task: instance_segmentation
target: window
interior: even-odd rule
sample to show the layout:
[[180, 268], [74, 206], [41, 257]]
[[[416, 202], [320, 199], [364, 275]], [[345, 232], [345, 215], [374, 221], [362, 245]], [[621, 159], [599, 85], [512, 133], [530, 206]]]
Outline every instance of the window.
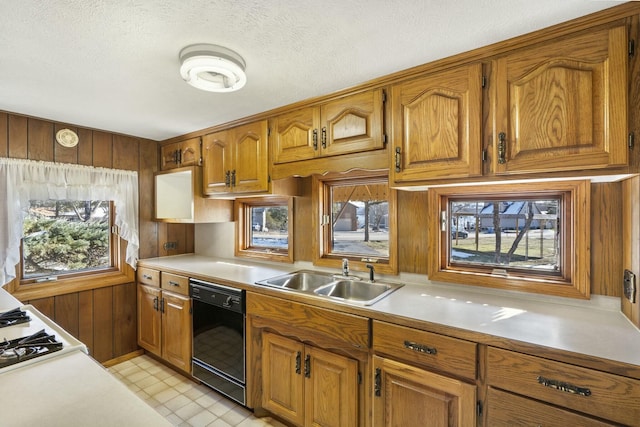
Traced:
[[574, 297], [588, 297], [590, 289], [589, 276], [589, 181], [567, 181], [549, 183], [501, 184], [488, 191], [483, 187], [474, 186], [433, 188], [429, 190], [429, 201], [434, 220], [430, 221], [430, 246], [438, 250], [430, 252], [430, 280], [445, 281]]
[[108, 201], [32, 201], [23, 224], [22, 257], [22, 278], [40, 281], [66, 274], [104, 270], [113, 266], [112, 258], [111, 229], [112, 223], [111, 206]]
[[236, 256], [242, 256], [267, 259], [275, 261], [293, 262], [293, 198], [278, 198], [260, 198], [238, 199], [236, 203], [238, 222], [236, 245]]
[[362, 174], [352, 177], [325, 177], [317, 178], [314, 187], [317, 194], [314, 198], [319, 213], [320, 225], [314, 248], [316, 265], [339, 267], [342, 259], [346, 258], [352, 261], [351, 266], [356, 270], [365, 270], [365, 265], [370, 263], [375, 265], [376, 271], [393, 274], [397, 273], [395, 230], [395, 191], [389, 188], [387, 175]]

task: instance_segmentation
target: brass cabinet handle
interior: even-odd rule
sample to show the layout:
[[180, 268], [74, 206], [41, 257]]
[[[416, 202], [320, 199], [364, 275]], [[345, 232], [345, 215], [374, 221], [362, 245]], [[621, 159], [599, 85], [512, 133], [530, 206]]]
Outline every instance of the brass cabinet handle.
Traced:
[[395, 171], [397, 172], [401, 172], [401, 149], [400, 147], [396, 147], [395, 150]]
[[498, 164], [502, 164], [506, 163], [506, 135], [504, 132], [500, 132], [498, 136], [499, 137], [498, 148]]
[[591, 391], [589, 388], [577, 386], [569, 383], [551, 379], [546, 378], [542, 376], [538, 376], [537, 379], [538, 383], [546, 387], [552, 388], [557, 390], [579, 395], [582, 396], [591, 396]]
[[404, 343], [405, 348], [422, 353], [433, 355], [437, 354], [437, 349], [426, 345], [420, 344], [410, 341], [405, 340]]
[[299, 350], [296, 355], [295, 370], [296, 374], [300, 374], [301, 372], [301, 353]]
[[318, 149], [318, 131], [319, 130], [315, 129], [313, 131], [313, 147], [316, 152]]
[[325, 148], [326, 148], [327, 144], [327, 139], [326, 132], [327, 134], [326, 127], [323, 127], [322, 130], [322, 147]]

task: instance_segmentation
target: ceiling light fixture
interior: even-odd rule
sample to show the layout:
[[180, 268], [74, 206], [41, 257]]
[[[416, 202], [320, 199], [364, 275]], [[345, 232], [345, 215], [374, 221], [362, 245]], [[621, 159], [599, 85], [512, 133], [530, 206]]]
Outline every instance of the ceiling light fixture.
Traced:
[[231, 50], [220, 46], [209, 44], [196, 44], [188, 46], [181, 50], [179, 56], [181, 63], [180, 72], [183, 79], [189, 84], [199, 89], [214, 92], [232, 92], [240, 89], [246, 84], [245, 63], [241, 56]]

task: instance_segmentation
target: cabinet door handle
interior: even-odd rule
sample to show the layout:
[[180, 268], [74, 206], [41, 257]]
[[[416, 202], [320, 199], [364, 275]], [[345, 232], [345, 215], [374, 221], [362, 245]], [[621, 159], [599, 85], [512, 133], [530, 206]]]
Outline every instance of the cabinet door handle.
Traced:
[[225, 173], [225, 187], [230, 187], [230, 172], [228, 169]]
[[395, 171], [397, 172], [401, 172], [401, 149], [400, 147], [396, 147], [395, 150]]
[[538, 376], [537, 379], [538, 383], [546, 387], [552, 388], [557, 390], [579, 395], [587, 397], [591, 395], [591, 391], [589, 388], [577, 386], [569, 383], [551, 379], [546, 378], [542, 376]]
[[311, 374], [310, 356], [308, 353], [305, 358], [304, 372], [304, 376], [307, 378], [310, 378]]
[[313, 147], [314, 151], [317, 151], [318, 149], [318, 131], [319, 130], [315, 129], [313, 131]]
[[325, 148], [326, 148], [327, 144], [327, 135], [326, 127], [323, 127], [322, 130], [322, 147]]
[[381, 395], [381, 370], [380, 368], [376, 368], [375, 372], [374, 383], [374, 392], [375, 396], [380, 397]]
[[154, 297], [153, 306], [154, 310], [157, 311], [158, 311], [159, 307], [158, 306], [158, 297], [156, 297], [158, 296]]
[[498, 163], [501, 164], [505, 164], [506, 162], [506, 135], [504, 132], [500, 132], [498, 136], [499, 137], [498, 148]]
[[160, 312], [163, 313], [165, 312], [164, 306], [165, 300], [166, 299], [162, 298], [160, 300]]
[[173, 156], [174, 164], [177, 165], [179, 164], [179, 150], [175, 150], [173, 154]]
[[421, 344], [405, 340], [404, 343], [405, 348], [419, 352], [428, 354], [433, 355], [437, 354], [437, 350], [436, 348]]
[[232, 170], [234, 171], [231, 171], [231, 186], [236, 186], [236, 170]]
[[301, 374], [301, 353], [299, 350], [296, 355], [296, 361], [295, 370], [296, 374]]

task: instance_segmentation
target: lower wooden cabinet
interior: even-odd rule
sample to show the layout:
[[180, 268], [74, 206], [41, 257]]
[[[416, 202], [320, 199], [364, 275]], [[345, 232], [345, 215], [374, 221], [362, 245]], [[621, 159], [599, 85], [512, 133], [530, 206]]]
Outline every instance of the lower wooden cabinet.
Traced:
[[345, 427], [358, 425], [358, 362], [354, 360], [272, 333], [264, 332], [262, 352], [263, 370], [262, 380], [263, 396], [263, 407], [276, 415], [299, 426], [326, 426]]
[[489, 387], [487, 395], [485, 426], [541, 426], [550, 427], [554, 426], [563, 427], [567, 426], [598, 427], [611, 426], [615, 425], [572, 412], [527, 398]]
[[191, 302], [189, 297], [175, 293], [162, 290], [154, 286], [138, 284], [138, 344], [148, 351], [164, 359], [176, 367], [186, 372], [190, 372], [192, 339], [191, 326]]
[[470, 427], [476, 425], [476, 386], [400, 362], [377, 356], [373, 356], [374, 384], [373, 413], [373, 426], [391, 426]]

